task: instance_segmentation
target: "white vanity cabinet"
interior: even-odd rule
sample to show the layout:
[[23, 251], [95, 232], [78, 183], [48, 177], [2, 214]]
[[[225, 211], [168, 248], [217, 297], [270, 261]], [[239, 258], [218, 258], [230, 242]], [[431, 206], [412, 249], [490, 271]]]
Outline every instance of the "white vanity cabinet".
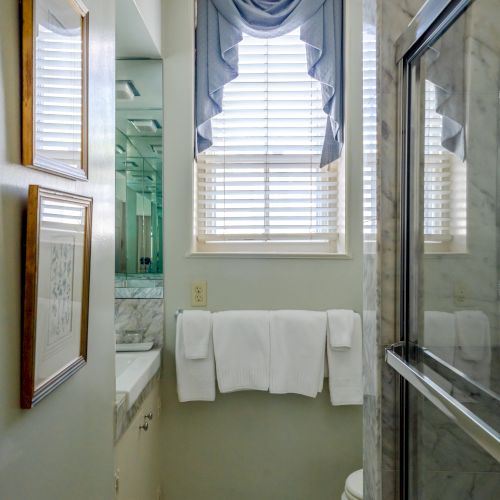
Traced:
[[125, 432], [115, 445], [115, 472], [116, 500], [157, 500], [161, 499], [160, 476], [160, 398], [159, 381], [156, 381]]

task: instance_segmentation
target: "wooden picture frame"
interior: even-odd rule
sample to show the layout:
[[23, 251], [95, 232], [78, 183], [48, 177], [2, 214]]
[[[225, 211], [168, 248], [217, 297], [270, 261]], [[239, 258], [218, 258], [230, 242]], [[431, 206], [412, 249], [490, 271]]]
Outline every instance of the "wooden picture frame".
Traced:
[[81, 0], [21, 0], [22, 52], [22, 164], [61, 176], [81, 180], [88, 180], [88, 75], [89, 11]]
[[28, 198], [24, 305], [21, 370], [21, 407], [27, 409], [32, 407], [86, 364], [87, 356], [92, 210], [92, 198], [85, 197], [30, 185]]

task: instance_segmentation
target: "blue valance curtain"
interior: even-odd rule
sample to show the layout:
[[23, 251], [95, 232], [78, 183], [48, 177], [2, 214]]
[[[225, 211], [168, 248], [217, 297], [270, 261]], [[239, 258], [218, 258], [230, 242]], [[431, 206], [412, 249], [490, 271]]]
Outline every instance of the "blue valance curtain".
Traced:
[[238, 44], [242, 39], [243, 33], [260, 38], [271, 38], [283, 35], [299, 27], [301, 40], [305, 42], [306, 47], [308, 74], [322, 84], [323, 108], [327, 116], [326, 130], [320, 166], [322, 167], [340, 157], [343, 143], [343, 56], [342, 39], [343, 17], [343, 0], [197, 0], [196, 56], [196, 154], [200, 153], [212, 145], [211, 119], [222, 111], [223, 87], [238, 76]]
[[463, 162], [466, 158], [466, 139], [465, 135], [466, 107], [465, 70], [464, 64], [465, 44], [465, 25], [464, 16], [461, 16], [444, 36], [435, 42], [426, 55], [428, 65], [426, 78], [436, 86], [436, 112], [442, 116], [442, 132], [441, 143], [444, 148], [454, 154]]

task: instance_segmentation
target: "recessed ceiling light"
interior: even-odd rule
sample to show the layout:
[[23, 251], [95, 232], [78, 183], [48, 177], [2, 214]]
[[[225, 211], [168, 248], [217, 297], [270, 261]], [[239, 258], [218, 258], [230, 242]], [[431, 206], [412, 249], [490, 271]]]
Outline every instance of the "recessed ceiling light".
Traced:
[[129, 119], [129, 122], [135, 127], [138, 132], [143, 133], [156, 133], [161, 127], [158, 121], [154, 119]]
[[131, 80], [116, 80], [116, 99], [125, 100], [132, 100], [136, 97], [140, 96], [139, 92]]

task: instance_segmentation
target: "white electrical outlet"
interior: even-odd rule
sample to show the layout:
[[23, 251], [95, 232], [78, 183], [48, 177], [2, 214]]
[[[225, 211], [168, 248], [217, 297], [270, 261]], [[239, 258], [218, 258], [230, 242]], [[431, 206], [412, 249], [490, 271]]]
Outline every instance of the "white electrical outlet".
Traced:
[[207, 306], [207, 281], [197, 281], [192, 283], [191, 288], [191, 307], [203, 307]]

